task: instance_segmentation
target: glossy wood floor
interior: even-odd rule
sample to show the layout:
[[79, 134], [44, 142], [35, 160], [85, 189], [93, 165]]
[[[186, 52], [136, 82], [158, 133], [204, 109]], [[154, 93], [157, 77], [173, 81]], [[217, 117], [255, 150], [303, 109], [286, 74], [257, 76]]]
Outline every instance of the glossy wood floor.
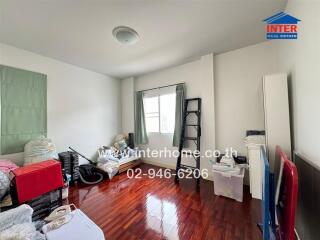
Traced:
[[[196, 192], [194, 180], [182, 180], [179, 185], [175, 184], [173, 179], [157, 178], [152, 179], [144, 176], [140, 179], [129, 179], [125, 173], [114, 177], [111, 181], [107, 180], [97, 185], [91, 186], [78, 185], [71, 188], [69, 195], [69, 203], [73, 203], [87, 214], [104, 232], [107, 240], [118, 239], [128, 240], [143, 239], [155, 240], [160, 239], [185, 240], [194, 239], [207, 239], [254, 240], [261, 239], [261, 234], [256, 225], [260, 218], [260, 201], [252, 200], [247, 189], [245, 189], [244, 202], [240, 203], [227, 198], [214, 196], [213, 183], [209, 181], [201, 181], [200, 190]], [[140, 166], [145, 174], [149, 168], [159, 169], [154, 166], [144, 164]]]

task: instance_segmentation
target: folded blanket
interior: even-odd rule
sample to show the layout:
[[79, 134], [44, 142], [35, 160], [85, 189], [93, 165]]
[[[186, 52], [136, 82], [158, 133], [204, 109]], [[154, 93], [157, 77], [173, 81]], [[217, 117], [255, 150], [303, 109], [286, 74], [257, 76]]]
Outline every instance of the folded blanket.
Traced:
[[32, 220], [33, 209], [29, 205], [24, 204], [16, 208], [0, 213], [0, 239], [3, 240], [45, 240], [45, 236], [39, 232], [37, 232]]
[[0, 239], [3, 240], [44, 240], [46, 239], [44, 235], [39, 232], [37, 232], [35, 226], [31, 223], [21, 223], [23, 224], [19, 224], [12, 226], [12, 227], [1, 232], [0, 233]]
[[30, 223], [32, 222], [32, 218], [33, 210], [29, 205], [24, 204], [16, 208], [0, 213], [0, 232], [1, 232], [15, 225], [25, 223]]

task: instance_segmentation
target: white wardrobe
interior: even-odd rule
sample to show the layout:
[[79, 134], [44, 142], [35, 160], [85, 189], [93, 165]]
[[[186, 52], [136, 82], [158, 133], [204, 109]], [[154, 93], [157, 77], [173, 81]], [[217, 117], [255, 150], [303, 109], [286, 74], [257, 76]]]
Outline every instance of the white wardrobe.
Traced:
[[266, 139], [266, 143], [269, 161], [271, 170], [273, 170], [274, 165], [275, 153], [276, 146], [278, 145], [286, 152], [287, 156], [291, 159], [291, 144], [290, 123], [289, 104], [287, 75], [284, 73], [279, 74], [265, 75], [263, 78], [264, 109], [265, 113], [265, 121]]
[[276, 146], [278, 145], [285, 151], [289, 158], [291, 158], [291, 144], [290, 127], [289, 104], [288, 92], [287, 75], [285, 74], [275, 74], [271, 75], [267, 75], [263, 77], [263, 94], [264, 102], [265, 124], [265, 129], [266, 133], [265, 140], [254, 135], [259, 141], [252, 139], [251, 142], [247, 140], [246, 145], [248, 150], [249, 166], [250, 188], [250, 192], [253, 198], [262, 199], [262, 161], [260, 151], [260, 146], [266, 146], [271, 169], [273, 172]]

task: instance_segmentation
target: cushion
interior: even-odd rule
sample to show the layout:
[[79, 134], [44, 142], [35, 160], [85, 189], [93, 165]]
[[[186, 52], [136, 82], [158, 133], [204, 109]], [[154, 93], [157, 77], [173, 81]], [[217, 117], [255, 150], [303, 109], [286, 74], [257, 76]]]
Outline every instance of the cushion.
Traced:
[[5, 173], [9, 173], [10, 171], [15, 169], [19, 167], [11, 161], [10, 160], [0, 159], [0, 171], [4, 172]]
[[121, 141], [115, 143], [114, 145], [118, 150], [122, 151], [126, 149], [127, 148], [127, 144], [125, 140], [121, 140]]

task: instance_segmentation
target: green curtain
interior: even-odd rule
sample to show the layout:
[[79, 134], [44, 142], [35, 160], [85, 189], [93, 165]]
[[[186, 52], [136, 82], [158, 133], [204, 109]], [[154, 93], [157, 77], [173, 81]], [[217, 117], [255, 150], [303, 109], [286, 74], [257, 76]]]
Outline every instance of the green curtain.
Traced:
[[1, 118], [1, 136], [0, 140], [1, 154], [10, 154], [24, 151], [24, 145], [29, 141], [39, 136], [47, 136], [47, 79], [46, 75], [6, 66], [0, 65], [0, 70]]
[[135, 97], [135, 143], [139, 145], [148, 143], [148, 138], [146, 128], [145, 117], [143, 99], [143, 92], [136, 92]]
[[181, 132], [183, 121], [183, 116], [185, 97], [185, 86], [184, 84], [180, 84], [176, 86], [176, 101], [175, 120], [175, 125], [173, 139], [173, 146], [178, 147], [180, 142]]

